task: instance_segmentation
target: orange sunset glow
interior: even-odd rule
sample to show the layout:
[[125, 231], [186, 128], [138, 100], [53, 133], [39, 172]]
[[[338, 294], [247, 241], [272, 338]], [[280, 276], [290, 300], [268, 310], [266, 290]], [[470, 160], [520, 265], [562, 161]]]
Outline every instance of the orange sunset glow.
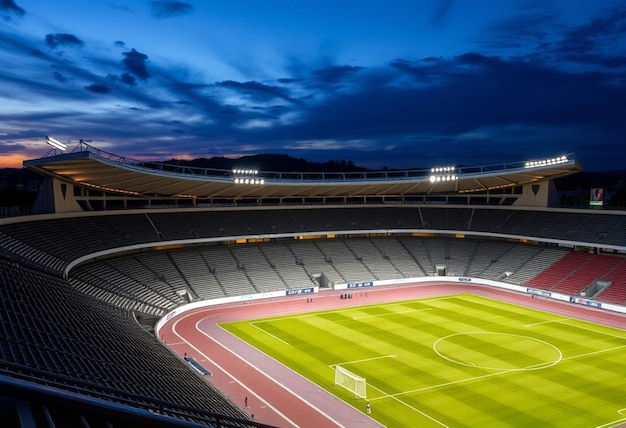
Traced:
[[22, 163], [24, 160], [34, 158], [24, 153], [12, 153], [14, 154], [4, 155], [0, 154], [0, 168], [22, 168]]

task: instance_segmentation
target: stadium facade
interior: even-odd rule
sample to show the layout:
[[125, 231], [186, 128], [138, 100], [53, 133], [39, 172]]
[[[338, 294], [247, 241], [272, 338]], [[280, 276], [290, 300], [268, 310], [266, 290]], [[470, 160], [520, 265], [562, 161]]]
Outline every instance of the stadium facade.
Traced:
[[559, 155], [554, 157], [502, 164], [471, 167], [437, 166], [422, 170], [382, 171], [351, 173], [311, 173], [260, 171], [253, 165], [243, 165], [232, 170], [216, 170], [133, 160], [103, 151], [82, 142], [71, 152], [60, 152], [55, 149], [42, 158], [23, 162], [25, 166], [44, 175], [46, 181], [35, 209], [36, 213], [53, 213], [118, 209], [166, 207], [201, 207], [255, 205], [404, 203], [544, 207], [557, 207], [554, 179], [582, 170], [574, 154]]

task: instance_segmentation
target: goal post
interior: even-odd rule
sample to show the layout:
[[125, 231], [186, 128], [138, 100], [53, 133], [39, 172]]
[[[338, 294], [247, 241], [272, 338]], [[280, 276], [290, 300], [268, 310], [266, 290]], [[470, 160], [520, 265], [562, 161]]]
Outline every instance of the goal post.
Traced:
[[357, 375], [342, 367], [338, 365], [335, 368], [335, 385], [341, 386], [354, 393], [355, 398], [359, 398], [366, 399], [366, 379], [363, 377]]

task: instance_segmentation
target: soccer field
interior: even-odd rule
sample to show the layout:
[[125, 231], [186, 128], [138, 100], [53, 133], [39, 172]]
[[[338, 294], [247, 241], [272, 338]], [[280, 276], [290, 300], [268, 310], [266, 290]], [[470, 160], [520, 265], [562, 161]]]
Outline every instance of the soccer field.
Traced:
[[[371, 403], [372, 417], [388, 427], [611, 427], [626, 423], [626, 331], [585, 322], [469, 294], [382, 304], [223, 324], [223, 327], [342, 399], [365, 412], [367, 402]], [[336, 365], [367, 379], [367, 399], [356, 398], [353, 392], [334, 384]]]

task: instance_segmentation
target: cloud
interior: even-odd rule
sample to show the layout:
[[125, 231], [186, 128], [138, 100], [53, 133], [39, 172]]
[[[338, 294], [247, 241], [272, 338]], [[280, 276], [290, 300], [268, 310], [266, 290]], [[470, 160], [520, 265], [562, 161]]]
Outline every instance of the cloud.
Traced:
[[134, 77], [128, 73], [125, 73], [121, 75], [120, 80], [123, 83], [130, 86], [134, 86], [136, 85], [136, 81], [135, 77]]
[[[626, 103], [625, 58], [623, 47], [607, 51], [601, 48], [607, 43], [624, 46], [623, 18], [618, 10], [601, 15], [608, 32], [604, 35], [594, 18], [577, 27], [565, 27], [550, 8], [531, 7], [524, 14], [492, 24], [473, 48], [438, 57], [402, 56], [377, 65], [349, 65], [326, 56], [309, 61], [289, 57], [274, 60], [285, 67], [259, 77], [259, 65], [252, 57], [228, 76], [205, 78], [206, 70], [172, 63], [160, 56], [158, 63], [120, 41], [103, 43], [100, 48], [90, 42], [79, 53], [69, 49], [63, 56], [42, 47], [42, 38], [0, 28], [0, 49], [4, 53], [0, 81], [0, 124], [18, 139], [36, 123], [45, 133], [65, 139], [84, 137], [97, 141], [99, 147], [131, 157], [167, 158], [179, 154], [206, 156], [227, 154], [286, 153], [311, 160], [348, 159], [370, 167], [417, 167], [449, 162], [475, 165], [527, 158], [527, 153], [553, 155], [563, 152], [592, 153], [591, 142], [613, 162], [623, 159]], [[68, 34], [51, 34], [51, 48], [79, 46]], [[444, 25], [456, 3], [442, 1], [440, 15], [432, 22]], [[93, 107], [95, 95], [106, 95], [97, 109]], [[575, 47], [594, 46], [590, 52]], [[512, 50], [501, 49], [505, 46], [517, 46]], [[101, 142], [115, 142], [109, 148]], [[144, 151], [149, 141], [150, 153]]]
[[363, 69], [363, 67], [357, 66], [352, 66], [345, 65], [341, 66], [330, 66], [323, 68], [314, 70], [314, 74], [317, 80], [328, 83], [333, 83], [341, 81], [345, 79], [349, 79], [357, 72]]
[[9, 22], [13, 21], [13, 17], [21, 17], [25, 15], [26, 11], [22, 8], [17, 5], [13, 0], [0, 0], [0, 15], [4, 20]]
[[[384, 159], [396, 158], [396, 164], [406, 163], [401, 154], [410, 160], [411, 153], [432, 159], [431, 147], [445, 147], [445, 150], [435, 150], [441, 157], [464, 158], [466, 163], [471, 163], [472, 153], [485, 152], [484, 159], [511, 158], [507, 150], [544, 152], [554, 150], [574, 151], [582, 139], [572, 137], [577, 134], [592, 135], [591, 128], [603, 129], [607, 140], [626, 134], [626, 124], [620, 116], [626, 109], [626, 88], [609, 85], [614, 75], [602, 73], [584, 73], [561, 70], [549, 64], [536, 63], [513, 58], [507, 59], [470, 52], [450, 58], [429, 58], [415, 61], [399, 59], [390, 64], [390, 70], [397, 70], [395, 79], [368, 80], [368, 86], [361, 82], [358, 91], [329, 99], [317, 105], [309, 103], [303, 106], [299, 120], [283, 128], [270, 128], [261, 134], [266, 141], [284, 139], [288, 141], [335, 142], [336, 149], [345, 141], [348, 149], [351, 141], [372, 141], [372, 154], [375, 147], [395, 147], [379, 154]], [[354, 160], [366, 158], [354, 150]], [[502, 153], [488, 153], [495, 147], [501, 148]], [[436, 84], [424, 84], [425, 78]], [[297, 147], [307, 151], [306, 144]]]
[[218, 85], [225, 88], [231, 89], [256, 99], [260, 99], [266, 101], [275, 98], [282, 99], [291, 103], [297, 103], [299, 101], [289, 96], [288, 91], [280, 87], [267, 85], [253, 81], [243, 82], [244, 83], [229, 80], [221, 82]]
[[54, 71], [53, 73], [53, 77], [58, 81], [61, 83], [65, 83], [69, 80], [59, 72], [58, 71]]
[[364, 140], [343, 140], [327, 139], [325, 140], [309, 140], [295, 141], [289, 145], [292, 149], [303, 150], [341, 150], [370, 151], [375, 149], [379, 146], [372, 141]]
[[[40, 45], [39, 41], [22, 35], [19, 32], [13, 31], [7, 28], [6, 29], [0, 26], [0, 49], [2, 50], [3, 58], [3, 66], [6, 67], [8, 59], [6, 54], [27, 57], [36, 57], [49, 59], [49, 56], [34, 46]], [[26, 58], [27, 62], [31, 58]]]
[[581, 25], [571, 26], [564, 25], [559, 19], [559, 13], [547, 2], [524, 3], [524, 9], [513, 15], [490, 25], [475, 41], [479, 47], [504, 52], [509, 56], [524, 57], [536, 62], [550, 63], [561, 68], [574, 67], [578, 69], [617, 68], [623, 67], [626, 54], [626, 9], [608, 9]]
[[124, 4], [120, 4], [112, 2], [108, 4], [112, 9], [117, 10], [124, 12], [132, 12], [132, 9], [128, 6]]
[[54, 49], [61, 45], [78, 47], [82, 47], [84, 44], [84, 42], [75, 36], [71, 34], [59, 33], [54, 34], [46, 34], [45, 41], [46, 45], [53, 49]]
[[509, 52], [517, 50], [522, 51], [534, 50], [543, 45], [552, 43], [559, 36], [555, 29], [562, 28], [558, 21], [558, 15], [550, 6], [549, 2], [524, 3], [516, 13], [491, 24], [475, 39], [476, 44], [483, 48], [505, 50]]
[[435, 8], [433, 15], [431, 19], [431, 24], [436, 27], [441, 27], [445, 25], [445, 19], [449, 13], [453, 6], [455, 1], [453, 0], [439, 0]]
[[427, 84], [437, 83], [442, 76], [442, 68], [447, 63], [446, 59], [429, 57], [420, 60], [412, 61], [404, 59], [396, 59], [390, 62], [391, 67], [400, 71], [405, 74], [414, 78], [416, 82]]
[[557, 58], [576, 64], [605, 66], [611, 68], [621, 67], [625, 65], [624, 58], [626, 58], [626, 10], [618, 9], [607, 12], [604, 16], [595, 17], [588, 24], [571, 28], [564, 32], [561, 39], [555, 44], [551, 52]]
[[575, 27], [570, 29], [564, 33], [564, 38], [559, 42], [558, 50], [562, 52], [575, 52], [582, 53], [612, 45], [606, 43], [607, 39], [614, 38], [624, 40], [624, 35], [626, 32], [626, 10], [618, 9], [609, 11], [606, 15], [594, 18], [588, 24]]
[[134, 75], [139, 78], [143, 80], [147, 80], [151, 76], [147, 69], [147, 64], [148, 56], [144, 54], [137, 51], [133, 48], [131, 51], [122, 53], [125, 57], [122, 62], [127, 70]]
[[157, 18], [167, 18], [189, 14], [193, 12], [193, 6], [189, 3], [179, 1], [165, 0], [160, 1], [150, 1], [152, 15]]
[[91, 92], [101, 94], [103, 94], [110, 93], [112, 89], [105, 85], [101, 84], [92, 84], [84, 87], [86, 89]]

